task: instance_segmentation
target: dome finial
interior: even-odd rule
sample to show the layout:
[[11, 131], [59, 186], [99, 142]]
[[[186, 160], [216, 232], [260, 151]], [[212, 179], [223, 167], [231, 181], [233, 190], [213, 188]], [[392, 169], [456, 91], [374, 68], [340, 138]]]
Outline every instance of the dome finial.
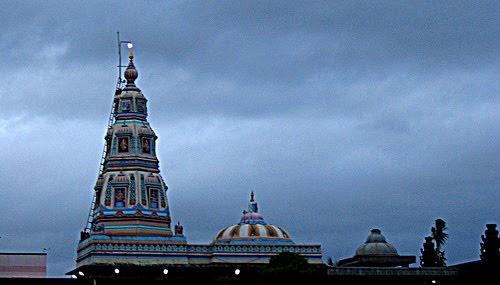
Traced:
[[133, 62], [134, 54], [133, 55], [133, 50], [131, 47], [129, 53], [129, 58], [130, 60], [128, 65], [125, 71], [125, 78], [127, 82], [126, 88], [127, 87], [135, 87], [135, 79], [137, 79], [138, 75], [138, 71], [137, 71]]
[[258, 213], [258, 205], [254, 198], [254, 193], [252, 190], [250, 196], [250, 201], [248, 205], [248, 212], [253, 213]]

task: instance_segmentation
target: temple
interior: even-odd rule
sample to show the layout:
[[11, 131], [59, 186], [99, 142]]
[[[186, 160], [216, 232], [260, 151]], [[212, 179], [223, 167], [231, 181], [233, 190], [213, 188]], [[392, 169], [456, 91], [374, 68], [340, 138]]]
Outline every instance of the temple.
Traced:
[[[167, 195], [168, 188], [160, 173], [156, 147], [157, 136], [148, 122], [147, 100], [135, 82], [139, 74], [133, 62], [134, 58], [132, 50], [129, 55], [130, 60], [124, 74], [126, 83], [119, 78], [105, 140], [104, 149], [87, 225], [81, 233], [77, 249], [76, 268], [67, 273], [74, 278], [91, 279], [130, 279], [170, 281], [201, 283], [246, 283], [259, 284], [282, 283], [286, 281], [316, 283], [357, 284], [369, 281], [375, 284], [429, 284], [453, 282], [458, 278], [458, 270], [462, 270], [467, 278], [472, 280], [479, 275], [473, 273], [478, 268], [489, 274], [498, 263], [498, 232], [495, 225], [489, 224], [481, 245], [481, 261], [469, 263], [454, 267], [437, 267], [431, 261], [430, 266], [410, 267], [416, 260], [416, 256], [399, 254], [395, 247], [387, 241], [379, 229], [372, 229], [366, 241], [358, 247], [353, 256], [323, 264], [321, 245], [296, 243], [285, 228], [268, 222], [262, 214], [253, 190], [250, 194], [248, 205], [237, 222], [221, 228], [215, 233], [212, 241], [206, 244], [190, 244], [184, 234], [184, 227], [178, 222], [173, 226]], [[434, 244], [429, 236], [424, 244], [422, 260], [435, 258]]]
[[271, 257], [281, 252], [292, 252], [302, 255], [312, 264], [322, 264], [320, 245], [296, 245], [284, 228], [267, 223], [259, 212], [258, 205], [252, 191], [247, 210], [243, 211], [240, 222], [219, 231], [212, 243], [203, 245], [189, 244], [184, 236], [183, 226], [178, 222], [172, 232], [171, 217], [167, 196], [168, 187], [160, 174], [159, 161], [156, 155], [156, 135], [147, 120], [147, 100], [135, 83], [138, 73], [133, 61], [134, 57], [131, 50], [129, 57], [130, 61], [124, 73], [126, 84], [124, 88], [118, 88], [114, 98], [113, 117], [105, 137], [105, 150], [102, 163], [102, 170], [94, 187], [95, 197], [92, 207], [88, 229], [82, 232], [77, 251], [76, 269], [68, 273], [103, 275], [120, 273], [119, 268], [130, 270], [135, 267], [165, 268], [174, 266], [178, 267], [203, 266], [222, 266], [234, 264], [267, 264]]

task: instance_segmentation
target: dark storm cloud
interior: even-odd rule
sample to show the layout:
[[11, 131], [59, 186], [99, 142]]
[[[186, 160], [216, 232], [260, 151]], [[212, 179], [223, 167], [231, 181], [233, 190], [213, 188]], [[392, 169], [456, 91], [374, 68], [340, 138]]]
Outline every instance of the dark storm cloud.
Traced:
[[169, 196], [174, 220], [183, 221], [190, 242], [209, 242], [219, 229], [237, 221], [251, 190], [255, 190], [266, 220], [286, 227], [296, 241], [322, 243], [325, 255], [338, 259], [351, 255], [373, 227], [380, 227], [401, 253], [416, 254], [434, 219], [441, 216], [449, 223], [450, 237], [447, 252], [450, 263], [478, 258], [478, 239], [486, 222], [498, 222], [499, 178], [499, 87], [498, 80], [499, 53], [498, 2], [355, 2], [311, 1], [143, 2], [20, 3], [3, 1], [0, 9], [7, 12], [0, 18], [3, 82], [0, 88], [0, 181], [8, 181], [0, 193], [2, 202], [10, 206], [0, 208], [1, 248], [16, 250], [49, 248], [50, 275], [59, 275], [73, 266], [78, 232], [85, 222], [116, 78], [116, 30], [122, 31], [122, 38], [136, 42], [136, 65], [140, 72], [138, 83], [149, 100], [150, 120], [159, 135], [161, 169], [170, 187]]
[[[15, 67], [23, 69], [32, 65], [49, 65], [38, 67], [64, 75], [75, 74], [75, 78], [60, 82], [54, 86], [69, 91], [84, 77], [102, 90], [106, 90], [111, 81], [94, 71], [103, 69], [93, 64], [111, 67], [115, 58], [114, 31], [121, 28], [125, 38], [134, 40], [138, 45], [139, 67], [147, 75], [158, 78], [159, 82], [145, 81], [142, 87], [160, 93], [169, 110], [183, 109], [175, 115], [205, 112], [254, 115], [282, 110], [288, 112], [296, 108], [299, 103], [304, 108], [316, 108], [342, 95], [343, 87], [347, 85], [376, 85], [390, 77], [401, 74], [412, 79], [421, 76], [440, 76], [445, 69], [447, 75], [452, 70], [467, 72], [472, 68], [479, 69], [497, 67], [499, 30], [494, 23], [497, 18], [494, 2], [478, 5], [471, 3], [406, 3], [387, 5], [368, 3], [299, 2], [293, 3], [275, 1], [258, 3], [229, 1], [196, 3], [182, 2], [137, 4], [99, 3], [82, 3], [68, 6], [57, 3], [9, 7], [6, 3], [3, 10], [12, 12], [4, 19], [6, 31], [2, 36], [2, 49], [7, 51], [7, 60], [19, 60], [23, 62]], [[329, 84], [323, 89], [311, 91], [310, 81], [316, 84], [318, 80]], [[58, 48], [61, 54], [51, 61], [46, 59], [47, 53], [57, 53]], [[90, 95], [92, 99], [109, 104], [102, 96]], [[92, 100], [77, 102], [91, 108]], [[53, 115], [65, 115], [63, 107]], [[179, 82], [179, 73], [185, 75], [185, 80]], [[68, 101], [63, 99], [60, 106], [66, 106]], [[189, 96], [177, 96], [178, 91]]]

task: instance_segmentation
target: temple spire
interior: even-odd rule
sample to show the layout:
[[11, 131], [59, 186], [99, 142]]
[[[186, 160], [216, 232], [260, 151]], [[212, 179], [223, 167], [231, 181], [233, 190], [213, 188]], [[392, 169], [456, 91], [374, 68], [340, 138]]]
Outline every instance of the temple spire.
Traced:
[[135, 83], [138, 74], [133, 61], [134, 55], [131, 49], [129, 55], [130, 60], [123, 75], [128, 82], [122, 92], [115, 94], [113, 115], [114, 119], [108, 129], [105, 137], [106, 143], [106, 151], [102, 164], [103, 170], [102, 175], [96, 183], [96, 203], [92, 223], [95, 227], [91, 230], [91, 234], [114, 236], [134, 236], [138, 235], [155, 237], [160, 236], [168, 237], [172, 236], [170, 224], [170, 215], [166, 193], [168, 188], [165, 184], [160, 174], [159, 163], [156, 153], [156, 135], [147, 121], [147, 100]]

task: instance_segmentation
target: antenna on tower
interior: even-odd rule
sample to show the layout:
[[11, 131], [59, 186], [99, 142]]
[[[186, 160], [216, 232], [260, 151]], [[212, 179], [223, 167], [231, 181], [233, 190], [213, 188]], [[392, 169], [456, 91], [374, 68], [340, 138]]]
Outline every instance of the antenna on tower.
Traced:
[[122, 84], [126, 82], [123, 78], [122, 80], [122, 67], [128, 67], [123, 65], [122, 64], [122, 59], [121, 50], [122, 44], [126, 44], [128, 49], [132, 49], [134, 44], [130, 41], [126, 41], [120, 40], [120, 35], [118, 30], [117, 32], [117, 36], [118, 54], [118, 76], [116, 90], [118, 95], [121, 90]]

